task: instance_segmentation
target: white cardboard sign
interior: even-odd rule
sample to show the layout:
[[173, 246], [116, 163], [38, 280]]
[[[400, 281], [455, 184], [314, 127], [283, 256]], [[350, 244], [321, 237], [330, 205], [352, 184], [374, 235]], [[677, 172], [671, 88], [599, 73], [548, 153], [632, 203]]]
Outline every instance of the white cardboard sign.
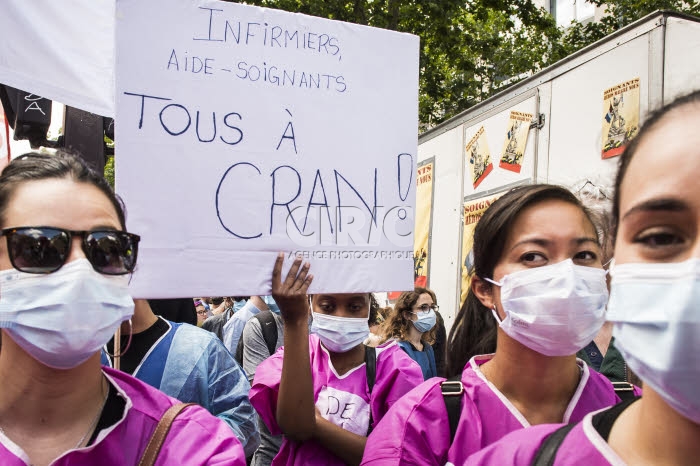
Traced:
[[303, 255], [315, 277], [310, 292], [350, 292], [412, 289], [413, 277], [413, 239], [417, 142], [418, 38], [411, 35], [233, 3], [183, 0], [118, 0], [116, 8], [116, 188], [126, 203], [128, 229], [142, 236], [138, 267], [131, 284], [134, 297], [164, 297], [269, 294], [272, 268], [278, 252]]

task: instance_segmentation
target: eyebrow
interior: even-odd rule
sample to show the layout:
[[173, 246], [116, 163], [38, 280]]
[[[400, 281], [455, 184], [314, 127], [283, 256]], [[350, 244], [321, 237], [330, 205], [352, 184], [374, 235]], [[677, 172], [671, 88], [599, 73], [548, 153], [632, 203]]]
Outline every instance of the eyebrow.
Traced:
[[[523, 240], [516, 243], [511, 249], [511, 251], [517, 247], [521, 245], [530, 243], [535, 244], [542, 247], [547, 247], [551, 245], [552, 241], [547, 239], [541, 238], [528, 238]], [[572, 243], [579, 245], [590, 242], [594, 243], [596, 246], [600, 246], [597, 238], [591, 237], [579, 237], [571, 240]]]
[[689, 206], [684, 202], [676, 199], [668, 198], [663, 198], [659, 199], [652, 199], [638, 204], [629, 209], [623, 216], [622, 220], [633, 214], [643, 212], [652, 212], [665, 211], [680, 212], [689, 210]]

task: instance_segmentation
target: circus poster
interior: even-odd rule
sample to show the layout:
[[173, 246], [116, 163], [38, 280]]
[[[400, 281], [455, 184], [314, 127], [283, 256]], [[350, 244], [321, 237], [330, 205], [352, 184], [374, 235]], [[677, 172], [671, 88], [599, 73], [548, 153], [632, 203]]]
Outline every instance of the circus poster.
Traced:
[[620, 155], [629, 141], [638, 133], [640, 114], [640, 78], [635, 79], [624, 82], [605, 90], [603, 94], [602, 145], [602, 158], [606, 159]]

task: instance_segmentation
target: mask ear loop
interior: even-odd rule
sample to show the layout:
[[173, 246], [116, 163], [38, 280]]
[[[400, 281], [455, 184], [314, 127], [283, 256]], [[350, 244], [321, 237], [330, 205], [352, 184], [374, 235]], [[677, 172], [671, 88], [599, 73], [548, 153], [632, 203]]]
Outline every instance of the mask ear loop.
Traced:
[[112, 357], [113, 361], [113, 366], [115, 370], [120, 370], [120, 359], [128, 350], [132, 341], [133, 331], [132, 319], [128, 319], [129, 327], [129, 337], [125, 349], [121, 352], [121, 324], [117, 329], [114, 336], [114, 354], [109, 353], [105, 348], [105, 353]]

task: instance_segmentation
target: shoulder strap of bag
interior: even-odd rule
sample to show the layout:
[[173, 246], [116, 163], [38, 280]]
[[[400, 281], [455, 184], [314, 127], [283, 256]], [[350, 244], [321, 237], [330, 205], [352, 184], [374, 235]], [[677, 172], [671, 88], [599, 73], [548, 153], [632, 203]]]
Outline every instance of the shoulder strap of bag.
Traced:
[[153, 466], [157, 458], [173, 422], [178, 415], [187, 407], [196, 403], [181, 403], [172, 406], [165, 412], [159, 421], [155, 429], [139, 462], [139, 466]]
[[569, 432], [577, 424], [568, 424], [559, 428], [547, 437], [540, 446], [533, 461], [532, 466], [553, 466], [557, 452]]
[[634, 392], [634, 385], [628, 382], [612, 382], [613, 387], [616, 394], [622, 401], [628, 401], [637, 398]]
[[450, 445], [453, 443], [458, 425], [461, 412], [461, 402], [464, 389], [461, 379], [461, 373], [442, 382], [440, 386], [447, 410], [450, 432]]
[[275, 353], [278, 335], [277, 332], [277, 325], [272, 311], [265, 311], [257, 314], [255, 316], [258, 320], [260, 324], [263, 337], [270, 355]]
[[[365, 346], [365, 356], [366, 372], [367, 384], [370, 395], [370, 399], [371, 401], [371, 395], [376, 379], [376, 364], [377, 360], [376, 347]], [[373, 419], [371, 405], [370, 401], [370, 409], [369, 423], [367, 435], [369, 436], [373, 428]]]

